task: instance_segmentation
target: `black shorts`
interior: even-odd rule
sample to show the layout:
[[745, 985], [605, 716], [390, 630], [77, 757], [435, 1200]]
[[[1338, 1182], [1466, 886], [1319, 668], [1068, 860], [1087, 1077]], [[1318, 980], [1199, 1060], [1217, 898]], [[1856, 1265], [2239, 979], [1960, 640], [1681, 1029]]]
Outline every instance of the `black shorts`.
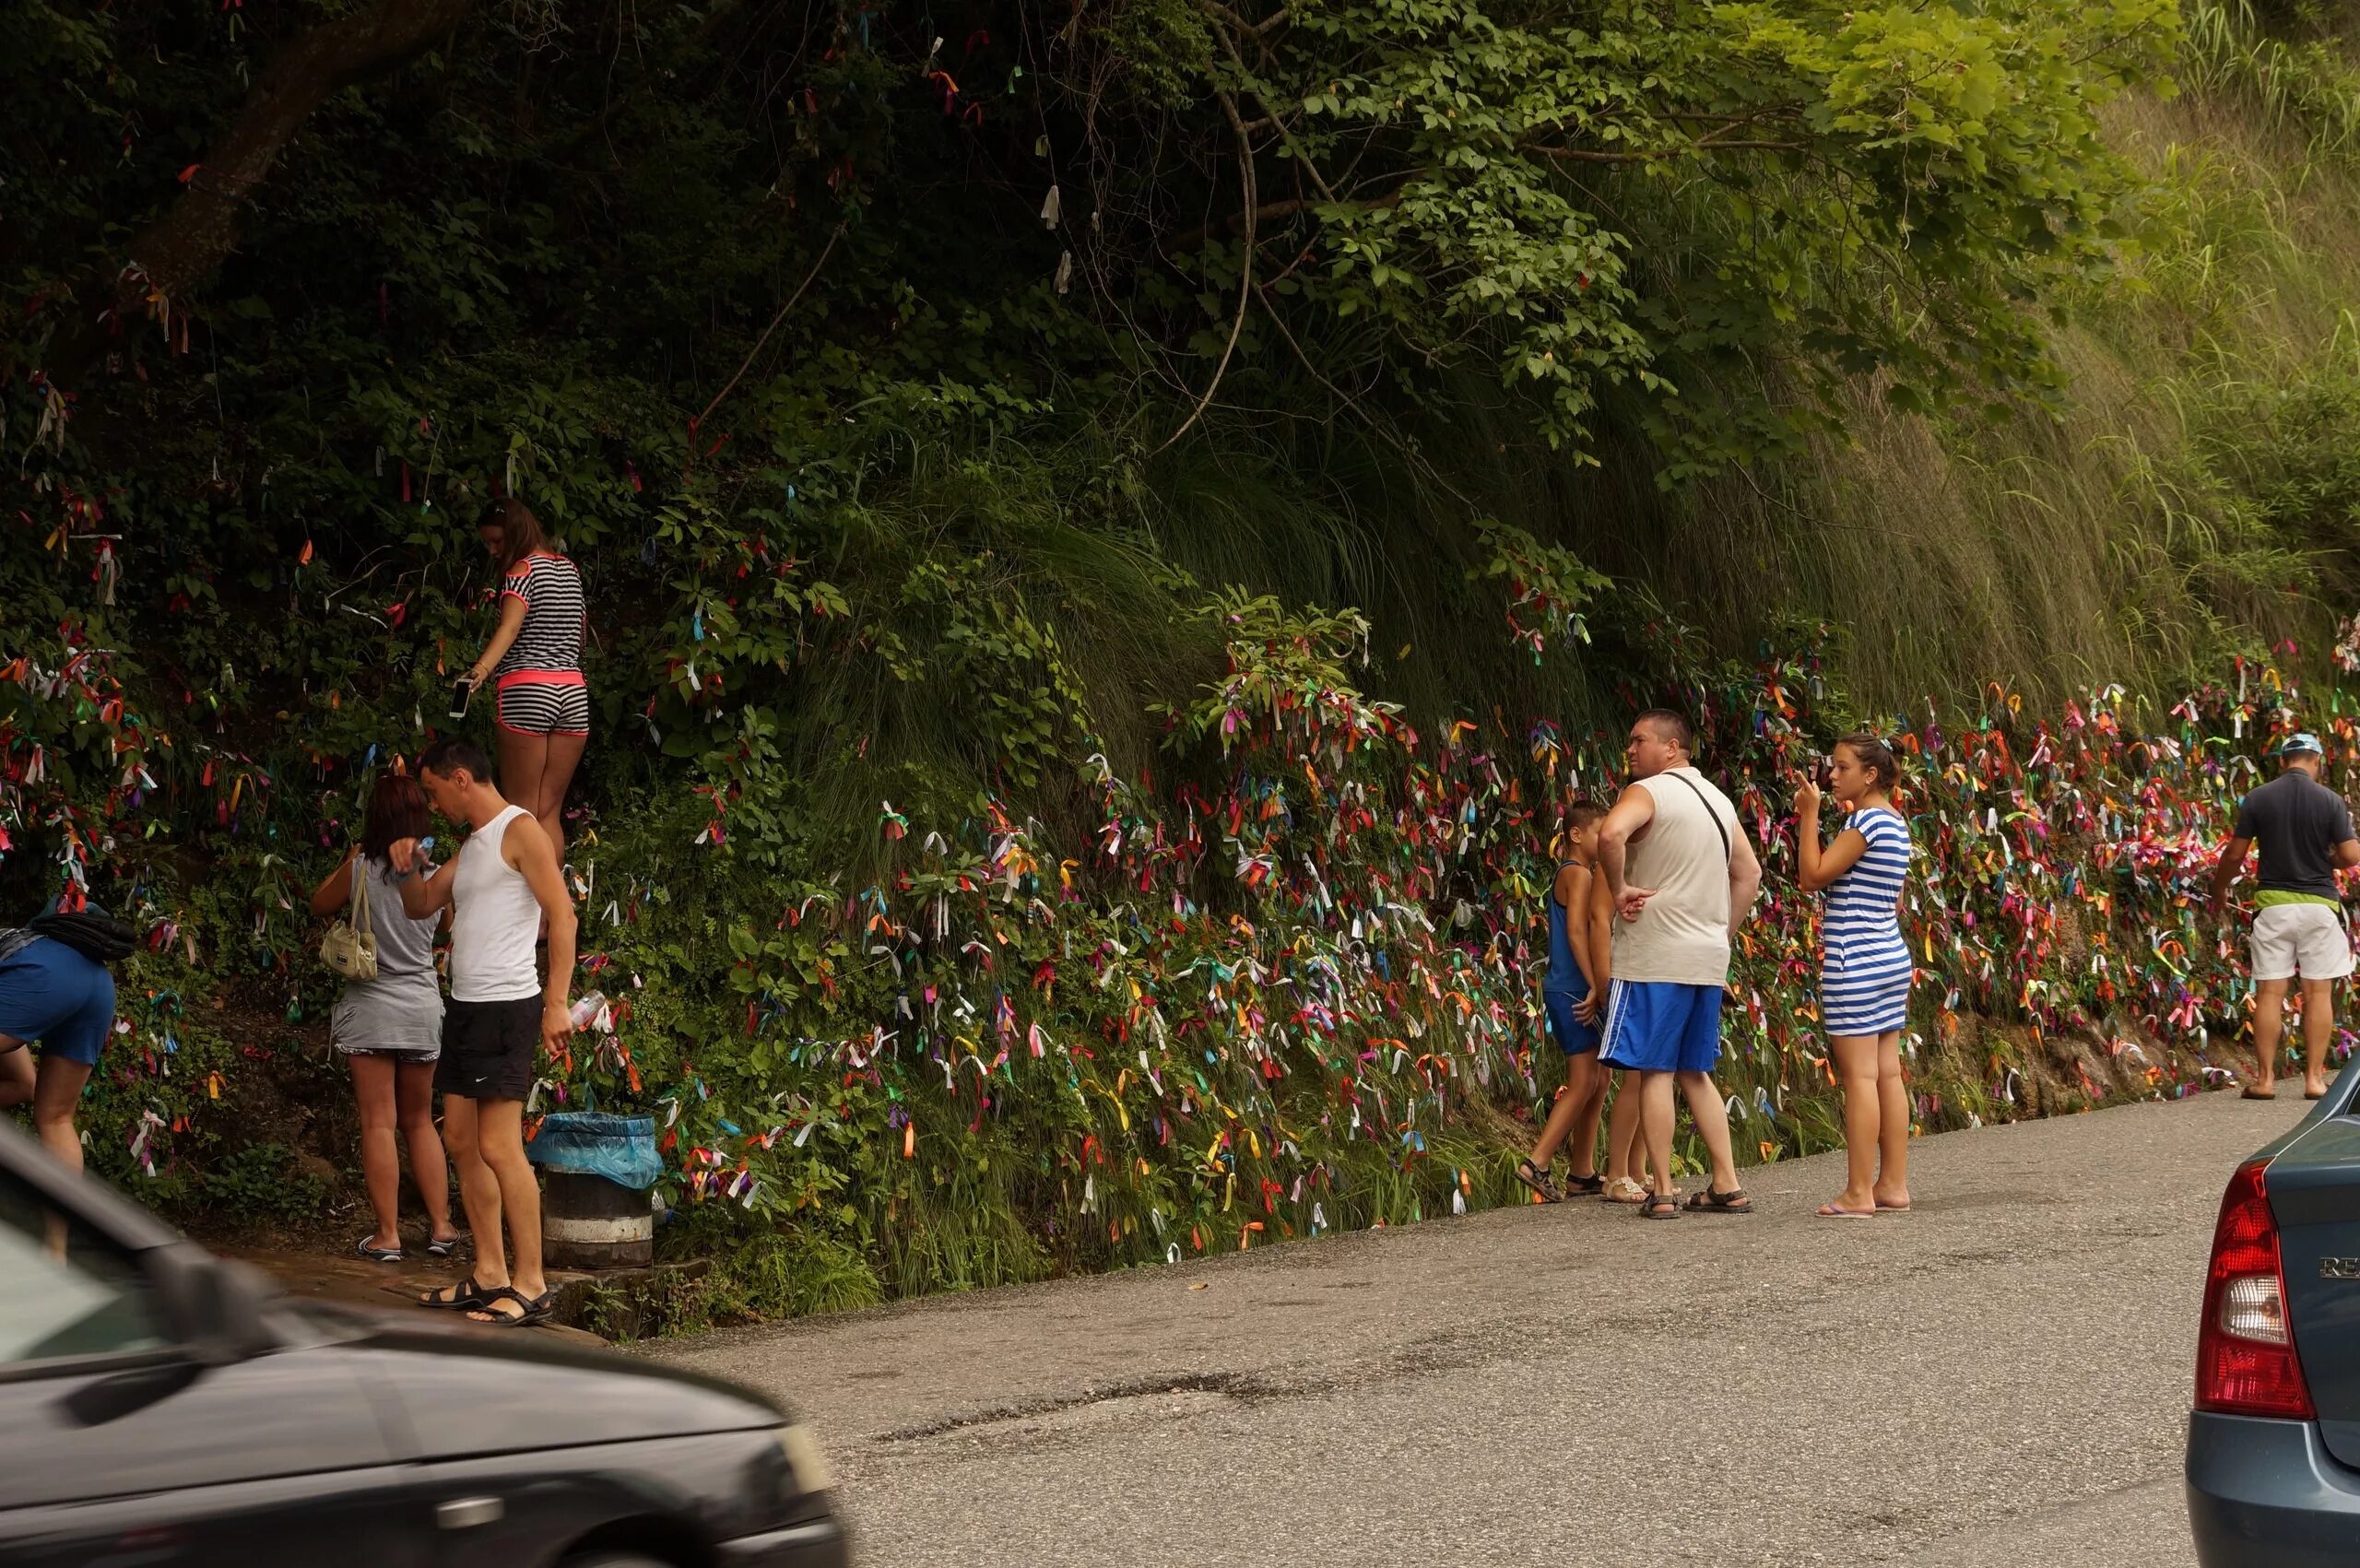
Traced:
[[541, 1041], [543, 997], [538, 995], [525, 998], [482, 1002], [450, 1000], [444, 1016], [442, 1050], [433, 1086], [443, 1092], [477, 1100], [527, 1100], [532, 1088], [537, 1050]]

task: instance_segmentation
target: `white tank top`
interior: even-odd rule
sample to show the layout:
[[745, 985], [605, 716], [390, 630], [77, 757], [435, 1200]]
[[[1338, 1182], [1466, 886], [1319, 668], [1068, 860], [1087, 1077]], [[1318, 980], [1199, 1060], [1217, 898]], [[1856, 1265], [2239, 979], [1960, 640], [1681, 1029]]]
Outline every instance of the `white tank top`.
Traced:
[[504, 837], [511, 824], [529, 813], [513, 804], [466, 838], [454, 868], [450, 996], [456, 1002], [515, 1001], [538, 996], [542, 991], [534, 956], [542, 912], [524, 876], [502, 858]]
[[1717, 986], [1726, 983], [1729, 961], [1729, 867], [1735, 835], [1740, 831], [1734, 807], [1717, 788], [1689, 765], [1634, 782], [1650, 794], [1656, 809], [1644, 837], [1628, 846], [1625, 883], [1657, 890], [1636, 922], [1614, 919], [1611, 971], [1613, 979]]

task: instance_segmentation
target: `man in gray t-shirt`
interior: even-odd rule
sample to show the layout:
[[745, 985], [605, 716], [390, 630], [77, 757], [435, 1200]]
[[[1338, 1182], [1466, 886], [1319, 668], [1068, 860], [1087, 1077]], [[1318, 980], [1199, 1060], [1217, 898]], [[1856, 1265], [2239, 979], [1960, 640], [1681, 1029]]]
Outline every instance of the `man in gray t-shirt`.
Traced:
[[2256, 842], [2261, 846], [2249, 945], [2257, 989], [2254, 1030], [2258, 1064], [2256, 1080], [2244, 1091], [2246, 1098], [2272, 1099], [2288, 981], [2299, 977], [2302, 985], [2306, 1098], [2319, 1099], [2326, 1093], [2325, 1052], [2333, 1026], [2332, 982], [2352, 973], [2354, 960], [2336, 881], [2336, 869], [2360, 865], [2360, 847], [2346, 801], [2320, 782], [2325, 759], [2317, 737], [2298, 732], [2277, 749], [2284, 769], [2278, 778], [2246, 796], [2214, 873], [2212, 906], [2224, 909], [2228, 890]]

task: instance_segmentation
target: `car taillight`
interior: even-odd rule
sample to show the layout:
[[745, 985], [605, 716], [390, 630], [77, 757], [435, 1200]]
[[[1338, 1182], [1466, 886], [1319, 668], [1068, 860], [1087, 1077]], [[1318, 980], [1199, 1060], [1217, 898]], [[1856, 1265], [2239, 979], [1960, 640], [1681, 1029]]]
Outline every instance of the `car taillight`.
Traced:
[[2262, 1161], [2241, 1164], [2229, 1182], [2217, 1219], [2200, 1332], [2195, 1409], [2206, 1412], [2309, 1421], [2316, 1417], [2288, 1324], [2277, 1226], [2266, 1196]]

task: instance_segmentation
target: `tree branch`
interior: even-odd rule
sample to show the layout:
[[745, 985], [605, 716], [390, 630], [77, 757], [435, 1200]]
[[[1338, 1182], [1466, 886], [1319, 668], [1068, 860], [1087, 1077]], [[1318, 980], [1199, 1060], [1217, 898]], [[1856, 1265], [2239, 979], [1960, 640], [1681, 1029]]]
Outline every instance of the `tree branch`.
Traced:
[[[276, 53], [227, 131], [186, 176], [186, 188], [164, 214], [131, 242], [126, 267], [105, 286], [106, 315], [115, 321], [152, 301], [167, 312], [180, 296], [206, 279], [235, 248], [243, 207], [285, 147], [328, 96], [347, 87], [398, 67], [457, 26], [473, 7], [474, 0], [379, 0], [368, 8], [312, 29]], [[67, 334], [50, 369], [63, 380], [87, 372], [102, 349], [112, 326], [103, 318], [89, 318]]]
[[1218, 99], [1235, 136], [1245, 197], [1245, 236], [1240, 263], [1241, 272], [1239, 299], [1231, 332], [1210, 382], [1185, 420], [1149, 455], [1150, 459], [1174, 445], [1192, 428], [1212, 400], [1238, 342], [1254, 289], [1255, 233], [1258, 190], [1252, 149], [1233, 99], [1225, 92], [1219, 92]]
[[1621, 164], [1665, 161], [1688, 152], [1750, 149], [1796, 151], [1809, 150], [1805, 143], [1765, 140], [1716, 141], [1706, 139], [1679, 147], [1646, 152], [1613, 152], [1532, 145], [1521, 149], [1560, 160]]
[[815, 280], [844, 230], [845, 223], [840, 220], [831, 232], [821, 252], [802, 281], [770, 321], [737, 371], [689, 427], [692, 434], [702, 427], [751, 366], [772, 334]]
[[[1219, 226], [1233, 233], [1330, 205], [1359, 207], [1364, 210], [1383, 210], [1397, 206], [1403, 198], [1406, 184], [1366, 201], [1337, 199], [1286, 198], [1260, 204], [1227, 218]], [[1203, 225], [1181, 234], [1172, 242], [1173, 251], [1186, 251], [1212, 234], [1215, 225]]]
[[[1306, 150], [1299, 145], [1245, 64], [1232, 39], [1224, 32], [1219, 35], [1220, 41], [1233, 65], [1302, 168], [1325, 197], [1332, 203], [1337, 197]], [[1224, 110], [1242, 140], [1245, 133], [1233, 103], [1224, 99]], [[1201, 0], [1210, 5], [1214, 0]]]
[[1259, 23], [1248, 23], [1232, 8], [1219, 0], [1196, 0], [1199, 7], [1238, 32], [1258, 40], [1266, 38], [1290, 19], [1290, 7], [1283, 6]]

